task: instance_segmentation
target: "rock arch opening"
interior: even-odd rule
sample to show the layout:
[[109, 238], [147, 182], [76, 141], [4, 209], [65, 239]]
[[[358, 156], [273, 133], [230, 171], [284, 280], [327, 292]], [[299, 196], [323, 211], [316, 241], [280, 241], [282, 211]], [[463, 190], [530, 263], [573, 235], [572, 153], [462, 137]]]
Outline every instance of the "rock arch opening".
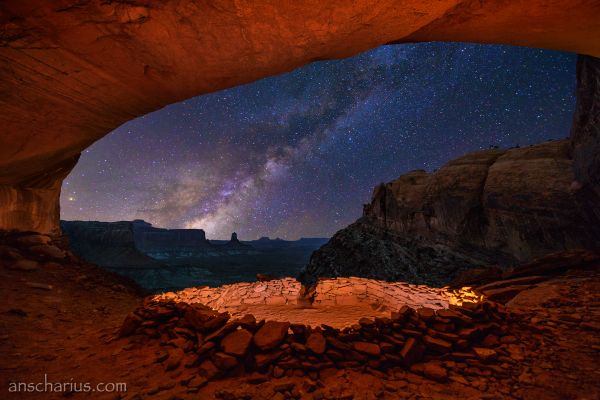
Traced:
[[[173, 102], [289, 70], [313, 60], [344, 57], [385, 43], [414, 41], [457, 40], [490, 43], [505, 43], [564, 50], [598, 56], [597, 23], [598, 5], [593, 2], [558, 2], [552, 7], [536, 2], [491, 3], [444, 1], [434, 5], [411, 2], [400, 7], [394, 2], [378, 2], [376, 8], [369, 2], [338, 2], [334, 5], [278, 5], [251, 3], [242, 6], [232, 3], [217, 8], [186, 1], [153, 5], [144, 2], [139, 4], [87, 2], [74, 6], [67, 1], [61, 6], [40, 1], [23, 2], [13, 1], [2, 5], [3, 103], [7, 110], [3, 119], [1, 184], [2, 190], [1, 224], [3, 228], [55, 232], [58, 228], [57, 200], [61, 171], [86, 147], [124, 122]], [[36, 118], [26, 118], [32, 108], [36, 109]], [[272, 21], [268, 30], [260, 21]]]
[[[168, 2], [8, 0], [0, 5], [0, 101], [5, 112], [0, 115], [0, 225], [3, 305], [0, 378], [5, 382], [35, 382], [46, 374], [62, 381], [127, 380], [132, 397], [211, 397], [229, 399], [256, 397], [339, 399], [366, 392], [388, 397], [404, 397], [405, 391], [434, 398], [482, 398], [487, 391], [522, 398], [597, 396], [597, 326], [598, 256], [586, 251], [569, 251], [529, 263], [507, 274], [466, 277], [476, 280], [501, 303], [519, 293], [507, 308], [490, 300], [449, 310], [401, 308], [384, 318], [364, 319], [345, 329], [230, 317], [200, 305], [148, 298], [143, 305], [131, 286], [61, 250], [58, 203], [60, 183], [82, 150], [124, 122], [177, 101], [293, 69], [312, 60], [344, 57], [385, 43], [434, 40], [513, 44], [578, 52], [577, 104], [569, 142], [563, 143], [574, 179], [568, 190], [575, 203], [560, 203], [581, 213], [589, 226], [599, 226], [598, 109], [599, 3], [588, 1], [530, 1], [492, 2], [448, 0], [434, 3], [385, 1], [295, 2], [245, 2], [201, 3], [185, 0]], [[365, 213], [387, 222], [391, 187], [383, 186]], [[50, 233], [52, 237], [24, 231]]]
[[[504, 46], [439, 43], [385, 46], [345, 60], [317, 63], [278, 77], [184, 101], [126, 124], [84, 152], [78, 165], [63, 184], [62, 209], [64, 220], [101, 221], [105, 223], [63, 222], [63, 229], [76, 250], [89, 261], [136, 278], [146, 287], [165, 290], [205, 284], [214, 285], [254, 280], [257, 273], [280, 277], [297, 276], [309, 260], [309, 255], [340, 229], [361, 217], [361, 203], [369, 202], [373, 186], [413, 170], [427, 170], [426, 175], [466, 152], [527, 145], [567, 137], [574, 109], [575, 55]], [[367, 262], [362, 271], [349, 267], [345, 273], [362, 276], [367, 269], [380, 272], [370, 278], [408, 281], [412, 283], [442, 285], [455, 273], [439, 270], [440, 280], [426, 278], [416, 269], [410, 274], [406, 267], [373, 268]], [[411, 248], [409, 257], [396, 257], [424, 271], [433, 268], [427, 260], [416, 259]], [[435, 251], [438, 263], [457, 264], [446, 258], [456, 254], [433, 247], [422, 251]], [[455, 186], [476, 185], [464, 175], [454, 173], [450, 178]], [[246, 244], [227, 242], [232, 232], [238, 232]], [[286, 241], [259, 240], [263, 237], [282, 238]], [[480, 189], [476, 188], [469, 194], [479, 198]], [[491, 151], [489, 158], [505, 150]], [[394, 268], [403, 273], [388, 275]], [[108, 221], [131, 221], [112, 224]]]

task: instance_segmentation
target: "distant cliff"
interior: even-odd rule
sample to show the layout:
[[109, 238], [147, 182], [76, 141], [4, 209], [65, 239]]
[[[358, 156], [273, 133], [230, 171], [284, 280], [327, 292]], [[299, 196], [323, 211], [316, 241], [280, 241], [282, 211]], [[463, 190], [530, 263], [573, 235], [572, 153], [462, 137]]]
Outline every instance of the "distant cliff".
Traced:
[[204, 230], [198, 229], [169, 229], [155, 228], [151, 224], [141, 220], [136, 220], [132, 222], [135, 243], [136, 247], [144, 253], [156, 259], [167, 260], [177, 258], [188, 258], [201, 257], [209, 255], [217, 255], [218, 251], [209, 242], [206, 238]]
[[76, 254], [90, 262], [101, 266], [113, 268], [157, 268], [163, 264], [141, 252], [136, 246], [134, 234], [134, 222], [127, 221], [113, 222], [83, 221], [61, 221], [61, 230], [69, 239], [70, 246]]
[[237, 254], [248, 254], [254, 252], [254, 248], [249, 245], [240, 243], [235, 235], [235, 240], [222, 244], [213, 244], [208, 241], [203, 230], [199, 229], [168, 229], [156, 228], [141, 219], [132, 221], [107, 222], [89, 221], [61, 221], [61, 228], [68, 237], [75, 251], [90, 262], [109, 267], [145, 265], [157, 265], [161, 261], [172, 261], [176, 259], [190, 259]]
[[309, 283], [319, 276], [359, 276], [391, 280], [406, 280], [418, 283], [443, 284], [449, 281], [457, 272], [485, 264], [508, 265], [525, 261], [557, 250], [579, 248], [598, 248], [600, 241], [600, 222], [595, 214], [589, 210], [580, 194], [574, 174], [570, 140], [559, 140], [528, 147], [505, 150], [495, 149], [471, 153], [449, 162], [436, 172], [414, 171], [404, 175], [394, 181], [376, 187], [370, 204], [365, 205], [363, 216], [355, 223], [340, 231], [324, 246], [313, 254], [301, 278]]

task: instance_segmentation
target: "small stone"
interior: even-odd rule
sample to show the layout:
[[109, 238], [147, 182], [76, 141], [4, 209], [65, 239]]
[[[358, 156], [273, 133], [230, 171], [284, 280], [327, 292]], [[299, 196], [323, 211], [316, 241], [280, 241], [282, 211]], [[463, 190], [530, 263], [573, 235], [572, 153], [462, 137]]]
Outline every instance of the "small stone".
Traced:
[[277, 366], [273, 369], [273, 377], [276, 378], [280, 378], [284, 376], [285, 374], [285, 370]]
[[238, 325], [245, 329], [254, 330], [253, 328], [255, 328], [257, 322], [254, 316], [250, 314], [247, 314], [240, 318], [235, 321]]
[[134, 333], [140, 324], [141, 320], [137, 315], [133, 313], [128, 314], [123, 323], [119, 331], [119, 337], [123, 337], [128, 336]]
[[324, 336], [319, 332], [311, 333], [306, 342], [306, 347], [316, 354], [323, 354], [326, 349], [326, 340]]
[[510, 336], [504, 336], [500, 338], [500, 343], [505, 344], [512, 344], [517, 343], [518, 339], [514, 336], [508, 335]]
[[161, 363], [166, 360], [169, 356], [169, 353], [166, 351], [161, 351], [157, 354], [156, 361], [157, 363]]
[[426, 377], [442, 382], [448, 379], [448, 372], [439, 362], [435, 362], [431, 361], [423, 365], [423, 373]]
[[13, 261], [20, 260], [23, 258], [19, 252], [15, 249], [11, 247], [3, 245], [0, 245], [0, 260], [11, 260]]
[[13, 269], [25, 271], [31, 271], [38, 270], [40, 266], [38, 262], [32, 260], [22, 259], [17, 261], [14, 264], [10, 265], [10, 268]]
[[206, 342], [197, 350], [197, 354], [200, 355], [204, 354], [211, 350], [216, 346], [214, 342]]
[[43, 256], [54, 259], [63, 259], [66, 255], [64, 251], [57, 247], [52, 245], [38, 245], [30, 247], [30, 251]]
[[499, 340], [497, 336], [492, 334], [490, 334], [486, 336], [481, 343], [483, 346], [490, 347], [494, 347], [498, 345], [499, 344]]
[[240, 357], [245, 355], [252, 340], [253, 336], [250, 332], [245, 329], [239, 329], [229, 334], [224, 338], [222, 339], [221, 344], [224, 352], [228, 354]]
[[356, 351], [370, 355], [375, 356], [381, 355], [381, 351], [380, 346], [374, 343], [364, 342], [353, 342], [353, 346]]
[[445, 353], [450, 351], [452, 347], [452, 344], [448, 342], [441, 339], [431, 337], [428, 335], [423, 338], [423, 342], [424, 342], [428, 349], [430, 349], [435, 352], [440, 353]]
[[274, 385], [273, 390], [276, 392], [281, 392], [279, 393], [290, 391], [294, 389], [295, 385], [295, 383], [291, 382], [287, 383], [283, 383]]
[[359, 320], [359, 324], [364, 327], [371, 327], [375, 326], [375, 322], [368, 318], [364, 317]]
[[51, 285], [41, 283], [33, 282], [25, 282], [26, 286], [36, 289], [45, 290], [49, 291], [53, 289], [53, 286]]
[[212, 360], [217, 368], [224, 370], [228, 370], [234, 368], [238, 363], [236, 358], [227, 354], [221, 352], [217, 352], [212, 356]]
[[286, 397], [283, 393], [277, 392], [270, 398], [273, 400], [285, 400], [286, 398]]
[[412, 338], [408, 338], [405, 344], [400, 353], [404, 366], [408, 367], [419, 361], [423, 355], [423, 347], [415, 339], [411, 337]]
[[200, 373], [209, 380], [216, 376], [220, 372], [219, 370], [211, 360], [205, 360], [200, 364], [198, 368]]
[[267, 375], [256, 372], [253, 372], [246, 380], [249, 384], [256, 385], [263, 383], [268, 381], [269, 379]]
[[169, 355], [167, 363], [165, 367], [165, 371], [170, 371], [175, 369], [179, 367], [183, 358], [184, 354], [183, 350], [179, 348], [172, 349], [174, 350], [169, 351]]
[[254, 336], [254, 342], [257, 347], [263, 351], [275, 348], [285, 339], [290, 325], [289, 322], [284, 322], [268, 321], [258, 330]]
[[435, 317], [435, 310], [431, 309], [432, 308], [422, 307], [424, 308], [417, 309], [417, 313], [422, 320], [426, 321], [430, 321], [434, 319]]
[[188, 382], [187, 387], [194, 388], [200, 388], [206, 385], [208, 381], [205, 377], [198, 375], [196, 375]]
[[495, 350], [484, 348], [477, 347], [473, 347], [473, 352], [483, 361], [489, 361], [494, 359], [497, 357], [497, 353]]
[[50, 241], [50, 237], [49, 237], [45, 235], [36, 234], [32, 234], [32, 235], [23, 236], [17, 239], [16, 242], [21, 245], [26, 246], [43, 245], [47, 245]]

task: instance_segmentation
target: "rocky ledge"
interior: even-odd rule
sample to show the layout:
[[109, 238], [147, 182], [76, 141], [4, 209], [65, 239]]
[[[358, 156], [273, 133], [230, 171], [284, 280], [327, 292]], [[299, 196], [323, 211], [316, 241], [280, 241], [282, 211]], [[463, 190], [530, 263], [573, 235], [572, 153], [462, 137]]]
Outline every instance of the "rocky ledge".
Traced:
[[600, 241], [600, 221], [586, 204], [587, 198], [575, 178], [569, 140], [561, 140], [520, 148], [505, 150], [492, 149], [468, 154], [450, 162], [435, 172], [413, 171], [391, 182], [375, 187], [370, 205], [365, 205], [363, 216], [355, 223], [340, 231], [324, 246], [313, 254], [301, 278], [306, 283], [313, 283], [317, 277], [358, 276], [388, 280], [402, 280], [433, 285], [442, 285], [451, 281], [458, 273], [481, 266], [497, 264], [504, 268], [556, 251], [581, 248], [598, 249]]

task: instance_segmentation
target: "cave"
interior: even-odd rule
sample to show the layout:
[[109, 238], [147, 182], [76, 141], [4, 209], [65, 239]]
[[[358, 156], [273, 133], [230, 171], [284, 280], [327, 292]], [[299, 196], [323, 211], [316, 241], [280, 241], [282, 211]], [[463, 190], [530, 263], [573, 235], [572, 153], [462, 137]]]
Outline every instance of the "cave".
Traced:
[[[599, 256], [600, 102], [600, 3], [586, 1], [518, 2], [443, 1], [434, 3], [357, 1], [274, 3], [270, 2], [118, 1], [8, 1], [0, 5], [2, 131], [0, 135], [0, 250], [7, 304], [2, 310], [0, 372], [7, 398], [85, 398], [90, 394], [71, 382], [103, 382], [113, 388], [93, 398], [315, 398], [404, 398], [412, 393], [428, 398], [481, 398], [487, 390], [497, 391], [497, 398], [576, 398], [599, 395], [597, 302]], [[230, 298], [217, 290], [197, 288], [145, 297], [137, 285], [75, 257], [61, 231], [59, 201], [62, 183], [86, 148], [122, 124], [176, 102], [289, 71], [314, 61], [344, 58], [383, 45], [436, 41], [505, 44], [559, 50], [577, 53], [577, 103], [569, 138], [561, 142], [495, 155], [485, 171], [499, 158], [553, 159], [553, 167], [531, 178], [541, 201], [550, 201], [561, 214], [541, 221], [534, 232], [525, 216], [536, 204], [525, 198], [516, 216], [484, 234], [477, 230], [482, 221], [467, 208], [444, 213], [435, 201], [427, 203], [437, 214], [424, 222], [406, 218], [394, 197], [399, 188], [390, 184], [378, 187], [362, 216], [377, 223], [377, 231], [358, 230], [386, 240], [408, 224], [411, 235], [480, 256], [487, 266], [444, 288], [331, 275], [319, 268], [327, 262], [319, 261], [302, 280], [256, 282], [248, 287], [275, 303], [282, 298], [268, 293], [285, 291], [300, 309], [320, 305], [335, 307], [380, 293], [378, 314], [356, 319], [356, 324], [312, 327], [310, 320], [262, 321], [236, 310], [227, 299], [248, 297], [247, 287]], [[496, 268], [487, 252], [490, 241], [502, 249], [503, 270]], [[313, 257], [318, 261], [347, 255], [336, 246]], [[115, 393], [115, 382], [131, 381], [127, 393]], [[438, 228], [432, 222], [443, 213], [450, 223]], [[438, 187], [441, 197], [453, 191], [451, 185]], [[475, 201], [490, 197], [475, 187]], [[411, 291], [428, 295], [397, 300]], [[425, 191], [417, 200], [426, 203], [433, 193]], [[443, 180], [445, 169], [426, 178]], [[496, 175], [500, 195], [505, 175]], [[562, 239], [534, 241], [532, 235]], [[527, 172], [530, 163], [513, 164]], [[494, 192], [493, 202], [508, 201]], [[424, 176], [410, 176], [413, 183]]]

